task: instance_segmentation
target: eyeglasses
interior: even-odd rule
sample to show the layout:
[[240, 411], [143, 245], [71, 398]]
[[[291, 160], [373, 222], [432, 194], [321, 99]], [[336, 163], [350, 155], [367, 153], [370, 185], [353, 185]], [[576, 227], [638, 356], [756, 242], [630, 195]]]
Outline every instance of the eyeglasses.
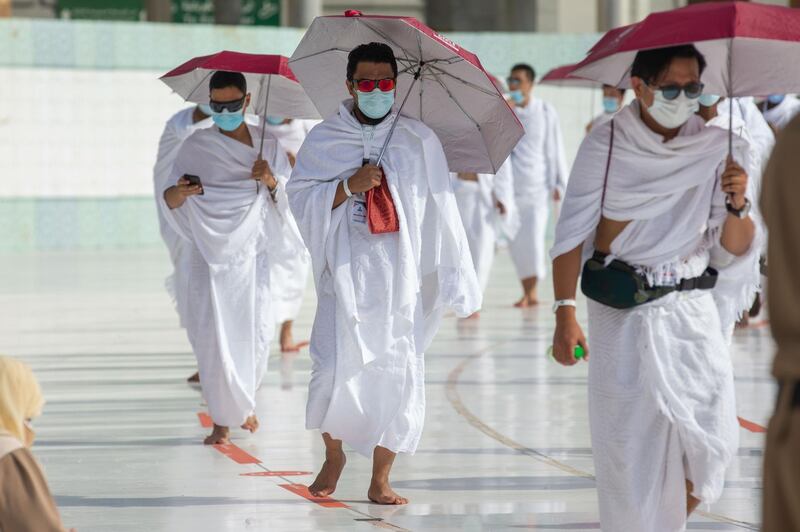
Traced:
[[692, 99], [698, 99], [703, 92], [704, 84], [693, 82], [682, 86], [681, 85], [673, 84], [662, 86], [655, 86], [648, 84], [652, 91], [658, 90], [662, 92], [664, 99], [669, 101], [674, 100], [679, 97], [680, 93], [684, 92], [687, 98]]
[[363, 92], [372, 92], [376, 87], [383, 92], [389, 92], [395, 89], [396, 83], [395, 78], [385, 78], [380, 80], [366, 79], [354, 79], [352, 80], [358, 91]]
[[522, 83], [522, 81], [520, 78], [510, 77], [508, 78], [507, 79], [507, 84], [509, 87], [513, 85], [518, 85]]
[[243, 96], [242, 98], [237, 100], [225, 102], [220, 102], [211, 100], [209, 103], [211, 110], [215, 113], [221, 113], [227, 110], [231, 113], [234, 113], [239, 111], [243, 108], [246, 97]]

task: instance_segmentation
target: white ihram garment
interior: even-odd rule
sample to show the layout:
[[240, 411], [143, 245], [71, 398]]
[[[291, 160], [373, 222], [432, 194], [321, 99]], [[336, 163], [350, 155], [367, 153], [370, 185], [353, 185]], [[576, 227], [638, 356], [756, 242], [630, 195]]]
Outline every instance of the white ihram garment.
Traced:
[[769, 124], [779, 131], [783, 129], [800, 111], [800, 100], [794, 95], [786, 95], [782, 102], [773, 108], [765, 110], [763, 114]]
[[[189, 279], [187, 332], [198, 361], [202, 391], [214, 423], [224, 426], [239, 426], [255, 410], [255, 395], [266, 369], [269, 347], [274, 331], [274, 320], [271, 314], [270, 265], [302, 251], [303, 245], [299, 239], [289, 245], [282, 238], [284, 226], [290, 222], [288, 200], [285, 194], [285, 181], [290, 169], [285, 153], [274, 138], [266, 138], [262, 153], [280, 182], [274, 202], [265, 186], [257, 184], [250, 176], [259, 150], [225, 136], [216, 127], [196, 132], [185, 141], [178, 154], [169, 186], [185, 173], [200, 176], [205, 195], [189, 197], [182, 207], [171, 210], [163, 204], [167, 220], [176, 232], [190, 243], [192, 256]], [[249, 127], [254, 144], [258, 146], [260, 131], [254, 127]]]
[[[751, 303], [738, 285], [713, 297], [709, 291], [678, 292], [633, 309], [617, 310], [590, 300], [588, 338], [592, 356], [589, 365], [589, 414], [602, 529], [607, 532], [637, 531], [660, 532], [685, 531], [686, 511], [685, 478], [693, 481], [694, 495], [707, 504], [718, 500], [723, 488], [725, 471], [739, 447], [732, 367], [719, 316], [717, 304], [741, 308]], [[709, 266], [711, 251], [717, 247], [727, 213], [718, 181], [727, 155], [727, 131], [705, 125], [699, 116], [692, 117], [675, 138], [665, 143], [642, 123], [637, 102], [622, 109], [614, 119], [615, 135], [603, 215], [611, 220], [631, 221], [611, 245], [611, 255], [639, 268], [653, 285], [667, 285], [700, 275]], [[584, 258], [593, 252], [594, 233], [601, 216], [601, 200], [611, 129], [610, 122], [592, 131], [581, 145], [572, 172], [551, 255], [554, 259], [583, 244]], [[742, 139], [735, 137], [735, 154], [740, 161], [747, 158], [748, 147]], [[730, 259], [729, 268], [749, 259], [754, 249], [744, 257]]]
[[464, 318], [480, 308], [481, 295], [451, 187], [445, 155], [435, 134], [421, 122], [401, 117], [381, 164], [397, 210], [400, 232], [376, 235], [368, 231], [363, 197], [357, 195], [332, 210], [335, 194], [341, 180], [353, 175], [365, 157], [374, 161], [395, 116], [391, 115], [374, 128], [363, 126], [352, 115], [352, 102], [344, 102], [338, 113], [314, 128], [301, 149], [288, 188], [292, 209], [310, 253], [319, 303], [311, 336], [312, 378], [309, 387], [306, 425], [343, 441], [364, 456], [371, 456], [376, 445], [397, 452], [414, 453], [421, 435], [425, 412], [424, 355], [447, 308]]
[[514, 182], [515, 198], [520, 220], [520, 229], [509, 248], [519, 279], [534, 277], [541, 279], [547, 276], [545, 239], [549, 214], [549, 203], [555, 190], [564, 191], [567, 179], [567, 169], [559, 120], [555, 109], [549, 104], [539, 99], [531, 98], [527, 106], [513, 108], [525, 129], [525, 134], [514, 149], [510, 157]]
[[187, 250], [188, 242], [179, 236], [166, 220], [163, 210], [163, 203], [159, 197], [168, 186], [168, 182], [172, 176], [172, 168], [179, 149], [185, 139], [197, 130], [212, 127], [213, 121], [209, 117], [194, 124], [193, 115], [196, 107], [192, 106], [176, 113], [168, 120], [160, 138], [155, 166], [153, 171], [154, 189], [156, 200], [160, 233], [168, 249], [174, 271], [167, 277], [165, 284], [168, 292], [172, 298], [179, 316], [181, 326], [185, 327], [186, 323], [188, 283], [188, 275], [191, 253]]
[[[485, 291], [490, 275], [498, 240], [513, 240], [519, 227], [519, 219], [516, 211], [513, 190], [513, 179], [510, 162], [506, 161], [495, 175], [489, 174], [477, 174], [478, 181], [459, 180], [457, 173], [451, 174], [452, 182], [459, 211], [466, 233], [470, 248], [472, 259], [482, 292]], [[505, 213], [501, 215], [495, 203], [500, 202], [505, 208]]]

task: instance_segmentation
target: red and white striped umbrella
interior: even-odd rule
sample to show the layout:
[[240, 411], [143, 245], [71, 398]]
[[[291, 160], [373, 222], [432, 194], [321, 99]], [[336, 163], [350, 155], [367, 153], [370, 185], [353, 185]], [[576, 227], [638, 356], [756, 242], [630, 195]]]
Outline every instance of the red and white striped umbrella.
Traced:
[[394, 50], [399, 69], [396, 94], [399, 114], [421, 121], [433, 129], [442, 143], [451, 171], [460, 172], [496, 173], [524, 133], [523, 127], [475, 55], [434, 31], [413, 17], [367, 16], [355, 11], [349, 11], [343, 16], [328, 16], [315, 18], [290, 60], [290, 65], [323, 117], [334, 115], [342, 101], [350, 97], [345, 86], [347, 58], [350, 51], [358, 45], [371, 42], [384, 42]]
[[212, 55], [196, 57], [175, 68], [160, 78], [168, 86], [187, 101], [198, 103], [209, 103], [209, 81], [214, 72], [219, 71], [239, 72], [245, 76], [248, 91], [251, 95], [251, 111], [263, 116], [268, 114], [291, 118], [320, 118], [315, 108], [290, 68], [286, 57], [279, 55], [251, 54], [229, 51], [223, 51]]
[[637, 51], [689, 44], [693, 44], [706, 58], [708, 65], [702, 77], [706, 92], [733, 97], [800, 92], [800, 10], [778, 6], [745, 2], [709, 2], [652, 14], [639, 23], [613, 30], [607, 34], [577, 66], [573, 75], [620, 87], [630, 87], [630, 69]]

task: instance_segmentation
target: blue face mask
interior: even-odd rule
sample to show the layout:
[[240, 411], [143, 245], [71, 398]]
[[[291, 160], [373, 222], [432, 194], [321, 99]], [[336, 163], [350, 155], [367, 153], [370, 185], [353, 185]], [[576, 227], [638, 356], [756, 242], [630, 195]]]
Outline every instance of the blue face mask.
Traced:
[[358, 107], [361, 112], [368, 117], [376, 120], [385, 117], [391, 110], [394, 103], [395, 95], [395, 91], [385, 92], [378, 90], [374, 90], [370, 92], [363, 92], [356, 90], [358, 98]]
[[267, 115], [266, 120], [268, 124], [275, 126], [283, 124], [284, 120], [284, 118], [282, 117]]
[[705, 107], [710, 107], [716, 104], [721, 99], [720, 95], [711, 94], [707, 94], [703, 93], [699, 98], [699, 104]]
[[523, 103], [525, 98], [521, 90], [513, 90], [509, 92], [509, 96], [515, 104], [519, 104]]
[[781, 104], [785, 97], [785, 95], [781, 94], [774, 94], [768, 96], [767, 99], [770, 104], [776, 105]]
[[244, 116], [242, 112], [230, 113], [227, 110], [222, 113], [213, 113], [212, 118], [214, 122], [221, 130], [230, 132], [239, 128], [244, 121]]
[[211, 116], [214, 114], [209, 104], [199, 104], [198, 106], [201, 112], [207, 116]]
[[617, 112], [619, 109], [619, 100], [615, 97], [603, 97], [602, 103], [604, 111], [609, 114]]

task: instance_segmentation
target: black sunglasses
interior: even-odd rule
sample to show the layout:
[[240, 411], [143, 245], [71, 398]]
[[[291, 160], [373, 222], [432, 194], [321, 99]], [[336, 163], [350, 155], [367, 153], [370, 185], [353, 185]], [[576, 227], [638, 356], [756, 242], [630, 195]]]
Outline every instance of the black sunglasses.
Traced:
[[227, 110], [231, 113], [234, 113], [239, 111], [243, 108], [246, 96], [241, 97], [243, 98], [237, 100], [225, 102], [219, 102], [212, 100], [209, 103], [210, 109], [215, 113], [221, 113]]
[[692, 82], [682, 86], [681, 85], [673, 84], [662, 86], [647, 85], [653, 90], [660, 90], [664, 98], [669, 101], [674, 100], [679, 97], [680, 93], [684, 92], [687, 98], [692, 99], [698, 99], [703, 92], [704, 84]]

